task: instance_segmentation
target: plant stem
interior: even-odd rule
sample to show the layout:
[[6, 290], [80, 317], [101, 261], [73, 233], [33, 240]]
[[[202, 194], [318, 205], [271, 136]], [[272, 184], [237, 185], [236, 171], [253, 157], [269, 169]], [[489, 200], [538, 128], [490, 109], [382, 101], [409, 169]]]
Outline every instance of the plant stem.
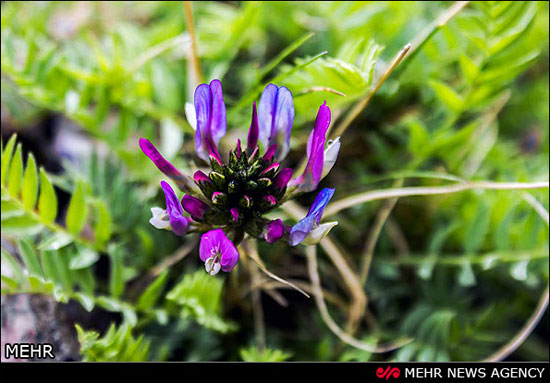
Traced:
[[187, 27], [191, 38], [191, 61], [194, 74], [194, 77], [196, 84], [193, 84], [193, 90], [197, 84], [204, 82], [203, 74], [202, 73], [198, 56], [197, 42], [197, 38], [195, 33], [193, 17], [192, 12], [192, 1], [184, 1], [185, 15]]
[[374, 190], [344, 198], [329, 205], [325, 211], [324, 217], [333, 215], [343, 210], [366, 202], [397, 197], [449, 194], [469, 190], [516, 190], [539, 189], [549, 188], [549, 182], [534, 182], [530, 183], [506, 182], [479, 181], [477, 182], [467, 182], [444, 186], [426, 187], [410, 187], [390, 189]]

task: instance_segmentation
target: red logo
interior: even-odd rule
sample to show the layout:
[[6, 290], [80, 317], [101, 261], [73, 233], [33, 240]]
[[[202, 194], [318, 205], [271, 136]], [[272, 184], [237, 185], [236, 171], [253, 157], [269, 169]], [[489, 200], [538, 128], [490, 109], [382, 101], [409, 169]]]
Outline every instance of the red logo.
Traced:
[[379, 378], [385, 378], [387, 381], [390, 377], [394, 378], [398, 378], [400, 375], [400, 371], [398, 367], [394, 367], [392, 368], [389, 364], [385, 371], [383, 367], [379, 367], [376, 371], [376, 376]]

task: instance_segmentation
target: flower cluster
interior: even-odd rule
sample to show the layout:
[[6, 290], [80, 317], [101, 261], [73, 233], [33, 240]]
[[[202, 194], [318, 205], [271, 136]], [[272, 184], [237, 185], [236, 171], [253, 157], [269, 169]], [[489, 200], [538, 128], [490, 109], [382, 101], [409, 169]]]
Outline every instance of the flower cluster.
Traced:
[[219, 271], [230, 272], [238, 262], [239, 254], [236, 247], [246, 234], [272, 244], [282, 239], [295, 246], [301, 243], [308, 245], [315, 244], [326, 235], [338, 222], [320, 223], [324, 209], [334, 193], [334, 189], [325, 188], [319, 193], [306, 216], [293, 226], [286, 226], [281, 219], [269, 220], [263, 216], [283, 202], [303, 193], [313, 191], [335, 163], [340, 146], [339, 139], [326, 143], [326, 136], [331, 117], [330, 109], [324, 103], [319, 109], [315, 123], [307, 144], [307, 162], [302, 173], [293, 179], [293, 169], [281, 167], [281, 162], [289, 152], [291, 131], [294, 120], [293, 94], [286, 88], [270, 84], [264, 89], [257, 108], [253, 103], [252, 118], [245, 149], [239, 139], [224, 161], [218, 151], [219, 142], [226, 132], [226, 112], [220, 80], [214, 80], [207, 84], [201, 84], [195, 89], [194, 106], [186, 106], [186, 116], [195, 130], [195, 145], [197, 156], [211, 166], [209, 174], [197, 169], [192, 178], [183, 174], [162, 156], [151, 142], [142, 138], [139, 142], [140, 147], [159, 169], [173, 181], [186, 194], [179, 200], [171, 186], [165, 181], [160, 182], [166, 198], [166, 208], [153, 207], [150, 223], [157, 228], [170, 230], [181, 236], [194, 231], [203, 232], [200, 243], [200, 256], [208, 273], [215, 276]]

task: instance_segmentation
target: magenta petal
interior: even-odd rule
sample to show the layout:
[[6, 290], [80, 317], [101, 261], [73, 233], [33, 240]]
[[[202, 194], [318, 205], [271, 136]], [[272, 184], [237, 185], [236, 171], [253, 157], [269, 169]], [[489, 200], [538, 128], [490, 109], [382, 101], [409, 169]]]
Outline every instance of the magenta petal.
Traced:
[[227, 272], [231, 271], [237, 263], [239, 258], [239, 254], [235, 246], [227, 237], [222, 229], [215, 229], [204, 233], [201, 237], [199, 252], [200, 258], [205, 263], [210, 257], [220, 257], [214, 261], [219, 262], [221, 267], [222, 271]]
[[178, 171], [175, 167], [162, 156], [156, 148], [149, 140], [140, 137], [139, 141], [139, 145], [144, 154], [148, 156], [153, 162], [161, 172], [172, 178], [178, 178], [183, 177], [182, 173]]
[[242, 151], [241, 146], [241, 140], [239, 139], [237, 139], [236, 155], [239, 159]]
[[193, 178], [195, 183], [207, 182], [211, 182], [210, 178], [205, 173], [200, 170], [197, 170], [194, 174]]
[[277, 145], [275, 144], [274, 144], [269, 147], [264, 155], [263, 159], [266, 161], [271, 161], [273, 158], [277, 149]]
[[292, 176], [292, 169], [290, 168], [283, 168], [277, 175], [273, 180], [273, 184], [276, 188], [280, 190], [284, 189], [287, 185]]
[[239, 255], [238, 251], [235, 246], [224, 234], [224, 238], [221, 241], [220, 248], [221, 258], [220, 262], [222, 271], [226, 272], [230, 272], [234, 268], [238, 261]]
[[275, 206], [277, 204], [277, 200], [271, 195], [265, 195], [267, 196], [263, 196], [263, 199], [267, 201], [271, 206]]
[[219, 244], [221, 240], [222, 234], [225, 238], [225, 234], [222, 229], [218, 229], [214, 230], [211, 230], [205, 233], [201, 237], [199, 251], [200, 259], [204, 262], [209, 258], [214, 255], [219, 251]]
[[280, 165], [279, 163], [273, 163], [263, 170], [260, 174], [261, 175], [268, 173], [268, 172], [273, 170], [277, 171]]
[[230, 211], [231, 215], [234, 222], [237, 222], [239, 218], [239, 212], [237, 208], [231, 208]]
[[211, 144], [209, 144], [207, 145], [208, 149], [208, 156], [211, 160], [215, 160], [220, 166], [223, 166], [223, 162], [220, 155], [219, 154], [216, 147], [215, 147]]
[[247, 148], [249, 152], [251, 152], [257, 147], [259, 134], [259, 128], [257, 112], [256, 104], [254, 101], [253, 106], [252, 121], [249, 130], [248, 135]]
[[205, 213], [209, 208], [209, 206], [197, 198], [189, 195], [184, 195], [181, 200], [181, 204], [184, 210], [191, 215], [194, 219], [202, 219]]
[[324, 159], [324, 149], [326, 138], [326, 133], [330, 124], [331, 116], [331, 112], [325, 101], [319, 109], [314, 128], [310, 134], [307, 147], [308, 161], [304, 173], [297, 178], [291, 181], [290, 185], [293, 186], [300, 185], [301, 191], [311, 191], [317, 188], [321, 178], [322, 174]]
[[281, 219], [277, 219], [270, 222], [266, 225], [266, 229], [265, 240], [270, 244], [272, 244], [276, 242], [283, 237], [284, 233], [285, 230], [284, 225]]

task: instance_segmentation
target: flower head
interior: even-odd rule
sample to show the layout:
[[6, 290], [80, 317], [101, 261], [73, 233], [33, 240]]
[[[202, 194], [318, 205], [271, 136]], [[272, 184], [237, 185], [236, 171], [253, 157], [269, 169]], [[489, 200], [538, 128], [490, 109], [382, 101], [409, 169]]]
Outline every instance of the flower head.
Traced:
[[246, 234], [253, 238], [263, 239], [270, 244], [283, 239], [292, 245], [317, 243], [337, 222], [319, 224], [325, 207], [334, 193], [334, 189], [324, 189], [320, 192], [306, 217], [292, 227], [285, 225], [281, 219], [268, 219], [263, 216], [275, 209], [284, 201], [298, 194], [316, 189], [320, 181], [335, 163], [340, 145], [338, 138], [325, 148], [326, 134], [330, 121], [330, 110], [325, 103], [321, 106], [307, 145], [307, 164], [303, 173], [292, 181], [293, 170], [280, 164], [289, 151], [291, 131], [294, 119], [293, 97], [289, 89], [270, 84], [263, 90], [257, 109], [255, 102], [252, 106], [252, 115], [246, 147], [238, 140], [226, 157], [220, 154], [218, 144], [226, 132], [226, 114], [221, 83], [216, 79], [207, 84], [200, 84], [195, 91], [194, 106], [186, 104], [186, 114], [191, 125], [196, 129], [195, 138], [196, 153], [202, 159], [210, 163], [210, 171], [196, 170], [192, 178], [186, 176], [169, 163], [148, 140], [140, 139], [140, 147], [161, 171], [177, 183], [187, 194], [182, 197], [180, 202], [168, 184], [163, 181], [162, 186], [166, 196], [167, 209], [153, 208], [151, 223], [159, 229], [171, 229], [178, 235], [184, 235], [189, 230], [203, 232], [200, 244], [200, 256], [208, 273], [214, 275], [220, 271], [230, 272], [238, 261], [239, 255], [236, 247]]

